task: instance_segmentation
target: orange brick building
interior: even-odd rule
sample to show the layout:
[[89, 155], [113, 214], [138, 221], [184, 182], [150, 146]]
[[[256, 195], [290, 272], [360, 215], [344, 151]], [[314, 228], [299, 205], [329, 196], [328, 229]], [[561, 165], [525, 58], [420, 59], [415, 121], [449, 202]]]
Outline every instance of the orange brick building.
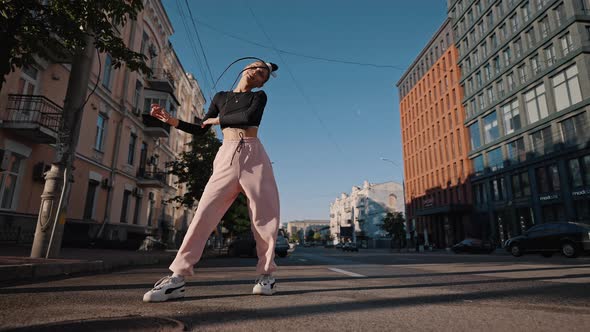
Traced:
[[461, 103], [463, 94], [460, 84], [460, 69], [457, 64], [458, 56], [457, 50], [454, 46], [451, 22], [447, 19], [397, 83], [400, 97], [400, 110], [403, 148], [406, 210], [409, 231], [412, 238], [422, 244], [433, 244], [438, 248], [450, 246], [462, 240], [465, 236], [474, 235], [479, 231], [472, 228], [470, 222], [471, 194], [469, 180], [472, 170], [467, 156], [469, 148], [468, 132], [464, 125], [465, 113]]

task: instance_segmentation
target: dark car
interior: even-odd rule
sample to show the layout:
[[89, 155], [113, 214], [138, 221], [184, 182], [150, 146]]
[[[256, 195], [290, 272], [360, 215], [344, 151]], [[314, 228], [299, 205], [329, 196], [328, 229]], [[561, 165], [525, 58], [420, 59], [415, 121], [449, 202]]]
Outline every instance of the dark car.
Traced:
[[495, 248], [492, 242], [479, 239], [472, 238], [468, 238], [452, 246], [451, 250], [456, 253], [486, 253], [488, 254], [494, 252]]
[[342, 249], [343, 245], [343, 243], [339, 242], [341, 243], [337, 243], [334, 247], [337, 249]]
[[540, 253], [546, 257], [550, 257], [553, 253], [560, 252], [565, 256], [571, 258], [575, 257], [584, 252], [590, 251], [590, 225], [570, 222], [565, 222], [561, 223], [552, 223], [540, 224], [532, 227], [519, 236], [513, 237], [506, 241], [504, 245], [506, 250], [514, 256], [518, 257], [525, 253]]
[[[231, 242], [228, 248], [228, 255], [234, 257], [239, 257], [243, 256], [252, 257], [256, 257], [256, 242], [252, 235], [244, 235], [237, 238]], [[275, 250], [275, 254], [280, 257], [286, 257], [288, 253], [289, 245], [287, 239], [281, 236], [278, 236], [276, 241]]]
[[342, 248], [343, 251], [354, 251], [358, 252], [358, 247], [356, 243], [349, 242], [351, 243], [345, 243]]
[[289, 245], [288, 241], [285, 237], [281, 236], [278, 236], [276, 241], [275, 250], [275, 254], [279, 256], [280, 257], [286, 257], [288, 253]]

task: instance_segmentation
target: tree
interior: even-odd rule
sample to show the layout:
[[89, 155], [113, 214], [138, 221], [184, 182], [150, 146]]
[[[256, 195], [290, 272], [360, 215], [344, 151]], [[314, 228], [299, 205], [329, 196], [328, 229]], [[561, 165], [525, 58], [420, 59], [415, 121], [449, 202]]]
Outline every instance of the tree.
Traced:
[[237, 235], [247, 233], [251, 230], [251, 223], [248, 210], [247, 203], [247, 199], [245, 195], [239, 194], [237, 198], [232, 204], [226, 213], [223, 218], [224, 222], [224, 226], [228, 229], [231, 235]]
[[[69, 183], [73, 181], [72, 167], [79, 135], [83, 109], [87, 99], [87, 90], [94, 53], [105, 52], [111, 55], [113, 67], [117, 68], [124, 64], [132, 71], [140, 70], [146, 73], [150, 73], [145, 56], [128, 48], [120, 37], [118, 29], [126, 24], [128, 19], [135, 20], [143, 5], [141, 0], [120, 1], [116, 0], [84, 1], [58, 0], [45, 1], [31, 0], [0, 0], [0, 44], [0, 72], [2, 76], [0, 82], [4, 82], [6, 76], [11, 70], [33, 63], [35, 55], [48, 59], [71, 59], [71, 69], [62, 114], [60, 118], [55, 157], [50, 169], [46, 174], [36, 231], [31, 253], [31, 257], [58, 257], [62, 239], [70, 193]], [[58, 204], [56, 198], [61, 191]]]
[[292, 233], [289, 239], [289, 240], [291, 243], [295, 243], [299, 241], [300, 240], [298, 234], [296, 233], [293, 234]]
[[113, 66], [118, 69], [123, 63], [132, 71], [140, 70], [146, 73], [150, 72], [149, 67], [145, 64], [146, 56], [140, 53], [135, 52], [128, 48], [117, 32], [117, 28], [125, 25], [128, 19], [135, 20], [138, 14], [143, 8], [143, 0], [128, 0], [124, 1], [112, 0], [79, 1], [59, 0], [42, 1], [38, 0], [0, 0], [0, 72], [1, 76], [0, 85], [0, 90], [7, 74], [19, 67], [34, 64], [34, 54], [47, 60], [58, 59], [65, 61], [70, 58], [80, 50], [86, 47], [86, 37], [91, 33], [94, 38], [94, 45], [100, 52], [107, 52], [111, 55]]
[[307, 242], [309, 242], [313, 241], [314, 235], [315, 235], [315, 231], [312, 229], [310, 229], [307, 234], [306, 239]]
[[389, 212], [383, 219], [381, 224], [379, 226], [382, 230], [386, 232], [396, 240], [397, 240], [400, 245], [402, 240], [405, 236], [406, 231], [405, 230], [405, 220], [402, 212], [395, 212], [393, 213]]
[[172, 161], [168, 165], [169, 168], [168, 173], [178, 176], [177, 184], [186, 184], [186, 192], [182, 195], [175, 196], [170, 200], [180, 203], [185, 206], [192, 207], [196, 201], [200, 200], [206, 185], [213, 172], [213, 162], [221, 143], [216, 137], [213, 131], [209, 130], [202, 135], [195, 135], [190, 143], [190, 151], [181, 152], [180, 159]]
[[313, 240], [316, 241], [321, 241], [322, 239], [322, 237], [320, 233], [318, 232], [316, 232], [313, 237]]

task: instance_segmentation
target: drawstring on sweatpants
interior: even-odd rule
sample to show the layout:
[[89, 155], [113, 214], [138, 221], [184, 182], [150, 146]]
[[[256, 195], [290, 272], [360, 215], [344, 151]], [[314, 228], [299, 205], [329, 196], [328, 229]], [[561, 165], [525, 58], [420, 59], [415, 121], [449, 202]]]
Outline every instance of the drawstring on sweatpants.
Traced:
[[236, 153], [237, 152], [241, 152], [243, 146], [245, 142], [244, 139], [244, 134], [241, 132], [239, 132], [239, 135], [240, 139], [236, 148], [233, 154], [232, 153], [232, 158], [230, 162], [230, 166], [232, 165], [234, 157]]

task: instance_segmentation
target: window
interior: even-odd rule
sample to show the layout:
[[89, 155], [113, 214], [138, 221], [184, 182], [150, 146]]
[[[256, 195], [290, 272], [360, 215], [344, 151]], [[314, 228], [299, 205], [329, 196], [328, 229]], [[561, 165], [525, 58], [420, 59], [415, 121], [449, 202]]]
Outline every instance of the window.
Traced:
[[525, 34], [527, 42], [528, 48], [532, 48], [534, 46], [535, 42], [534, 27], [526, 31]]
[[545, 167], [540, 167], [535, 170], [537, 183], [539, 188], [540, 193], [546, 193], [558, 191], [560, 190], [560, 184], [559, 173], [557, 165], [553, 164]]
[[97, 118], [97, 128], [94, 148], [97, 150], [102, 151], [104, 142], [107, 120], [106, 116], [101, 113], [100, 112]]
[[512, 176], [512, 182], [513, 196], [516, 198], [527, 197], [531, 195], [530, 183], [528, 173], [526, 172], [522, 172]]
[[562, 48], [562, 52], [564, 56], [565, 56], [571, 52], [572, 50], [572, 42], [570, 33], [567, 33], [560, 38], [560, 43]]
[[514, 163], [522, 162], [526, 160], [526, 152], [524, 143], [524, 139], [522, 137], [518, 139], [511, 142], [506, 145], [507, 146], [508, 160], [509, 160]]
[[16, 193], [17, 185], [21, 171], [21, 164], [25, 158], [15, 153], [6, 154], [9, 152], [0, 150], [2, 158], [8, 158], [7, 168], [0, 173], [0, 209], [5, 209], [12, 210], [16, 209]]
[[491, 12], [486, 16], [487, 20], [488, 28], [491, 30], [493, 27], [494, 23], [494, 19], [493, 12]]
[[484, 66], [484, 70], [485, 76], [486, 81], [490, 80], [492, 76], [490, 65], [491, 64], [487, 64]]
[[485, 109], [486, 105], [486, 101], [485, 100], [484, 95], [483, 93], [478, 95], [478, 99], [480, 110], [481, 110]]
[[490, 37], [490, 41], [492, 46], [492, 49], [494, 49], [498, 47], [498, 43], [497, 36], [494, 32]]
[[581, 101], [582, 99], [580, 87], [578, 79], [578, 74], [577, 65], [573, 65], [563, 71], [552, 77], [552, 82], [555, 96], [556, 108], [558, 112], [568, 107]]
[[129, 165], [133, 165], [134, 163], [135, 149], [136, 147], [137, 135], [136, 135], [132, 133], [131, 132], [130, 137], [128, 151], [128, 158], [127, 162]]
[[554, 10], [556, 21], [557, 26], [561, 26], [564, 21], [565, 17], [564, 6], [565, 5], [561, 4], [560, 5], [554, 8]]
[[480, 155], [472, 159], [473, 166], [474, 172], [475, 170], [475, 175], [480, 175], [483, 173], [484, 167], [483, 159], [483, 155]]
[[531, 15], [530, 16], [531, 12], [530, 4], [527, 0], [524, 5], [521, 6], [521, 10], [523, 18], [524, 21], [526, 22], [530, 19]]
[[520, 23], [519, 18], [517, 14], [514, 14], [510, 19], [510, 20], [512, 27], [512, 32], [515, 33], [519, 30], [520, 26]]
[[588, 130], [589, 126], [588, 122], [586, 119], [585, 111], [575, 116], [569, 118], [561, 122], [561, 129], [563, 142], [569, 145], [586, 142], [587, 139], [590, 135]]
[[500, 80], [496, 82], [497, 90], [498, 90], [498, 94], [500, 98], [504, 97], [505, 93], [503, 80]]
[[508, 66], [510, 64], [511, 60], [511, 52], [510, 48], [505, 48], [503, 52], [504, 60], [505, 65]]
[[539, 24], [541, 31], [541, 37], [542, 39], [548, 37], [550, 29], [549, 30], [549, 25], [547, 17], [543, 17], [539, 22]]
[[477, 184], [473, 186], [474, 190], [473, 189], [474, 195], [474, 200], [477, 206], [478, 205], [487, 204], [487, 197], [485, 188], [485, 184], [481, 183], [482, 184]]
[[548, 111], [546, 102], [544, 82], [534, 88], [525, 93], [525, 106], [527, 114], [529, 124], [535, 122], [548, 116]]
[[505, 193], [505, 187], [504, 178], [496, 178], [498, 179], [493, 179], [491, 182], [492, 198], [494, 201], [500, 201], [504, 199]]
[[545, 48], [544, 50], [547, 66], [552, 66], [555, 62], [555, 50], [553, 45], [549, 45], [551, 46]]
[[110, 54], [107, 54], [105, 60], [103, 71], [103, 74], [102, 85], [110, 91], [111, 89], [112, 67], [112, 58]]
[[475, 123], [469, 126], [471, 149], [474, 150], [481, 146], [481, 142], [480, 138], [479, 127], [478, 122], [475, 122]]
[[531, 66], [533, 76], [538, 74], [542, 69], [542, 67], [540, 64], [539, 60], [539, 56], [537, 54], [533, 56], [530, 58]]
[[550, 126], [543, 129], [537, 131], [531, 134], [532, 144], [533, 150], [540, 155], [550, 153], [553, 147], [553, 142], [551, 128]]
[[519, 58], [522, 56], [522, 42], [520, 38], [518, 38], [514, 43], [513, 45], [515, 52], [516, 57]]
[[500, 59], [499, 56], [496, 56], [493, 60], [494, 69], [496, 74], [499, 74], [501, 69]]
[[525, 84], [527, 79], [526, 72], [526, 65], [522, 64], [524, 65], [519, 66], [517, 70], [519, 75], [520, 84]]
[[503, 168], [503, 159], [501, 146], [497, 148], [492, 150], [487, 153], [488, 166], [492, 172]]
[[[34, 95], [37, 93], [38, 79], [38, 71], [35, 67], [31, 66], [24, 66], [22, 69], [21, 77], [20, 75], [17, 91], [17, 94], [28, 95]], [[24, 107], [25, 109], [29, 109], [29, 107]]]
[[86, 195], [85, 205], [83, 218], [86, 220], [92, 220], [95, 218], [94, 215], [96, 198], [96, 194], [99, 183], [98, 181], [91, 179], [88, 183], [88, 189]]
[[130, 197], [132, 193], [130, 190], [125, 189], [123, 193], [122, 207], [120, 221], [122, 223], [127, 223], [127, 218], [129, 205]]
[[508, 87], [509, 92], [510, 91], [512, 91], [515, 85], [514, 76], [513, 72], [509, 72], [511, 73], [508, 73], [506, 78]]
[[510, 102], [502, 106], [501, 109], [502, 113], [504, 130], [506, 135], [512, 133], [517, 130], [521, 128], [521, 122], [520, 118], [518, 101], [519, 100], [515, 99]]
[[492, 105], [493, 102], [495, 98], [494, 97], [494, 92], [492, 87], [491, 87], [487, 89], [487, 96], [489, 104]]
[[569, 177], [570, 183], [573, 188], [577, 188], [586, 186], [590, 186], [590, 155], [587, 155], [574, 159], [569, 160], [568, 163]]
[[133, 106], [136, 111], [134, 112], [139, 112], [139, 111], [141, 108], [140, 101], [141, 103], [141, 96], [143, 87], [140, 81], [138, 80], [137, 80], [134, 94], [133, 99]]
[[483, 118], [484, 134], [484, 144], [490, 143], [491, 142], [499, 138], [499, 131], [497, 117], [496, 112], [494, 112], [489, 115]]

